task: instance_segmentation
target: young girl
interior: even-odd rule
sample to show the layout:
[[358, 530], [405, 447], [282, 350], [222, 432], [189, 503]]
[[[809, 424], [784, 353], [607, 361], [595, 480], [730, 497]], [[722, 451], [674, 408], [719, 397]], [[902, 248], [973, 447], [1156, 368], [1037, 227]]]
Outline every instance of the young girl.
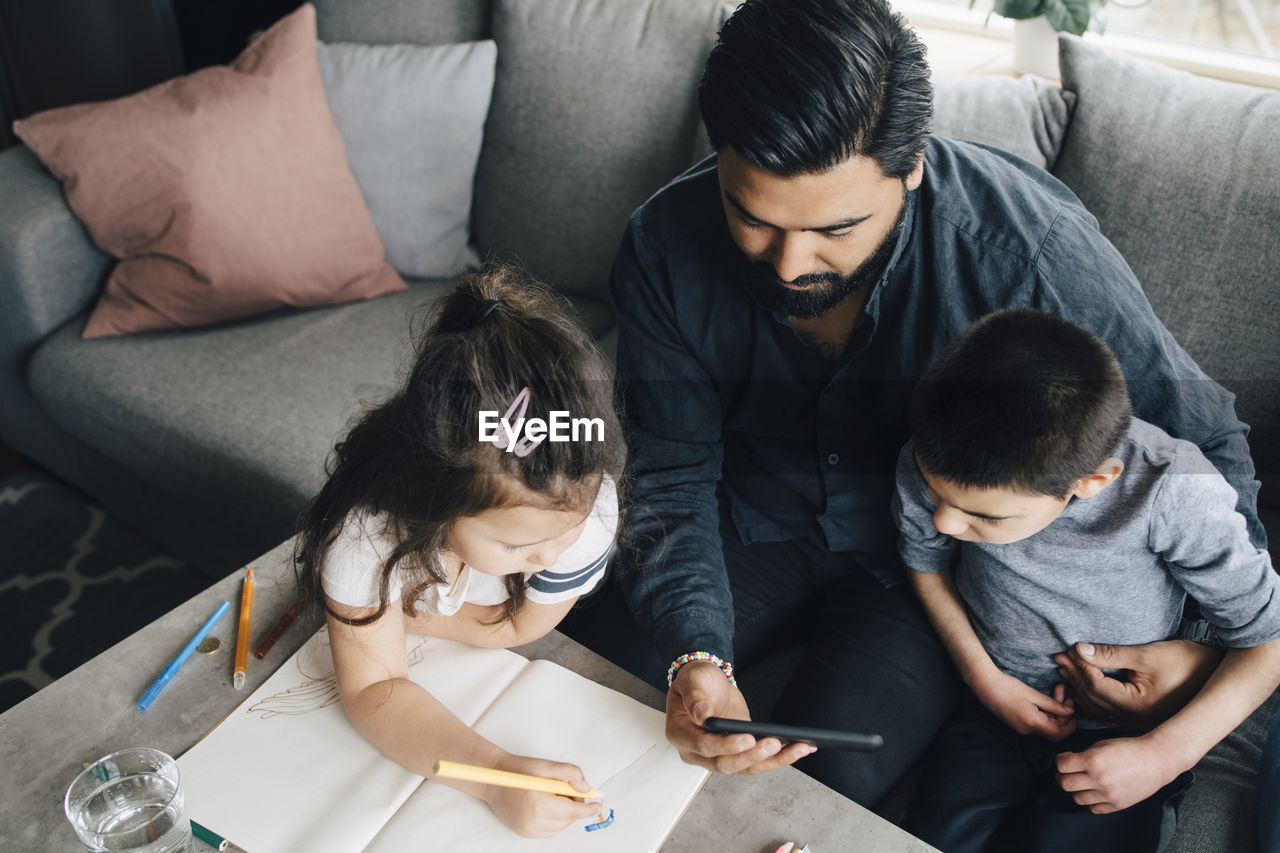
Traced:
[[[581, 791], [591, 790], [579, 767], [510, 753], [477, 734], [408, 677], [404, 635], [421, 634], [486, 647], [518, 646], [546, 634], [603, 576], [618, 522], [617, 484], [626, 454], [613, 406], [611, 372], [591, 338], [568, 314], [565, 300], [513, 268], [488, 264], [445, 297], [402, 390], [361, 418], [337, 446], [328, 483], [303, 513], [296, 556], [304, 592], [325, 603], [337, 684], [346, 713], [363, 737], [405, 768], [430, 778], [434, 761], [442, 759], [565, 780]], [[507, 825], [525, 837], [549, 836], [598, 812], [598, 805], [552, 795], [439, 779], [484, 800]], [[519, 433], [514, 442], [500, 425], [481, 441], [481, 412], [517, 427], [520, 416], [551, 422], [554, 411], [604, 424], [567, 442]]]

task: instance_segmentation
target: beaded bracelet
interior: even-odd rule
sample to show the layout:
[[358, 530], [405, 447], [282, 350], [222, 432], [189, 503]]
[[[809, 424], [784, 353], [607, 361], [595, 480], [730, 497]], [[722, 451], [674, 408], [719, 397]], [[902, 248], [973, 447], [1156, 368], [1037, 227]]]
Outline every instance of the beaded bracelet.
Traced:
[[713, 663], [722, 670], [725, 676], [732, 685], [737, 686], [732, 663], [722, 660], [717, 656], [704, 651], [697, 651], [690, 653], [684, 654], [675, 659], [670, 665], [667, 676], [668, 686], [670, 687], [679, 669], [685, 664], [695, 661], [707, 661]]

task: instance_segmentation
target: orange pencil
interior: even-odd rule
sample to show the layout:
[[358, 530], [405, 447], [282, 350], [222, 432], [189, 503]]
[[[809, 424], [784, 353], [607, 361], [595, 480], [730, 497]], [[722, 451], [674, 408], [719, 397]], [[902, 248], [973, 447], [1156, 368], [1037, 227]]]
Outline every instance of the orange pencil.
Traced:
[[254, 592], [254, 568], [249, 568], [243, 585], [240, 612], [239, 630], [237, 639], [233, 685], [237, 689], [242, 689], [245, 685], [247, 661], [249, 650], [251, 617]]
[[593, 787], [588, 792], [580, 792], [566, 781], [443, 760], [434, 762], [433, 771], [437, 776], [503, 787], [537, 791], [573, 798], [588, 800], [601, 798], [603, 795]]

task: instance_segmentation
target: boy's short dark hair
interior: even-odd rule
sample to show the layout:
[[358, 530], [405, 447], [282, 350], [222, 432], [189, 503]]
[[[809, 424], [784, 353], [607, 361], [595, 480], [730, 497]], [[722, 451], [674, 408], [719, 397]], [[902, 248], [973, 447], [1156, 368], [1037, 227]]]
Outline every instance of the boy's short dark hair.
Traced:
[[1132, 408], [1118, 360], [1103, 341], [1075, 323], [1029, 308], [1012, 308], [992, 313], [975, 322], [948, 344], [919, 383], [912, 406], [911, 432], [919, 463], [931, 474], [961, 486], [981, 488], [1004, 487], [1028, 493], [1066, 497], [1078, 479], [1090, 474], [1119, 447], [1131, 424]]
[[698, 93], [700, 109], [710, 141], [717, 152], [729, 146], [755, 167], [784, 178], [806, 173], [823, 173], [856, 155], [875, 159], [885, 177], [904, 178], [914, 170], [929, 136], [933, 112], [932, 83], [922, 44], [909, 24], [883, 0], [746, 0], [725, 23], [705, 66]]

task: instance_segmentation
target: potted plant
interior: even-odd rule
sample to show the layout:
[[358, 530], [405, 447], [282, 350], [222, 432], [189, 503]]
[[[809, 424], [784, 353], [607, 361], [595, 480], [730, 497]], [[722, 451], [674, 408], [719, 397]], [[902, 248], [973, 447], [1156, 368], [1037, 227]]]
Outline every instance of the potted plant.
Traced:
[[1016, 21], [1034, 19], [1042, 16], [1055, 32], [1069, 32], [1076, 35], [1082, 35], [1094, 17], [1101, 9], [1102, 3], [1095, 0], [994, 0], [993, 13]]
[[1057, 37], [1058, 31], [1082, 35], [1101, 9], [1102, 0], [994, 0], [992, 13], [1014, 20], [1014, 70], [1019, 73], [1028, 73], [1053, 79], [1059, 76]]

